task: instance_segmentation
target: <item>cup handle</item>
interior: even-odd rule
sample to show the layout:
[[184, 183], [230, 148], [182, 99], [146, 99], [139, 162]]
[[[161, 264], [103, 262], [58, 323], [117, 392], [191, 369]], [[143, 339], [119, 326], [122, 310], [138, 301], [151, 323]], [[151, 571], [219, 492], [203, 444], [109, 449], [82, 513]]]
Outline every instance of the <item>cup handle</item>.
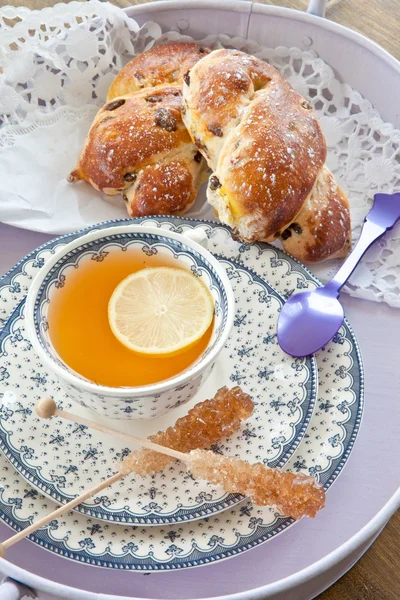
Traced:
[[207, 249], [208, 247], [208, 237], [206, 231], [203, 227], [196, 227], [196, 228], [185, 231], [182, 235], [187, 238], [199, 244]]

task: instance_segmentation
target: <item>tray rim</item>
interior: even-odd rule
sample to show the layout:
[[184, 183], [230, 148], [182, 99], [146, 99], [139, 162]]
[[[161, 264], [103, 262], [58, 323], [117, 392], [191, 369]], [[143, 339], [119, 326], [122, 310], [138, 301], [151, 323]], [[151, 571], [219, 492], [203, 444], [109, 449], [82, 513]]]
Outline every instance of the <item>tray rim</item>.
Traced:
[[234, 12], [247, 13], [249, 18], [254, 14], [258, 13], [281, 17], [293, 20], [321, 25], [322, 23], [322, 28], [332, 32], [337, 33], [342, 37], [348, 38], [354, 41], [359, 45], [368, 50], [386, 62], [400, 74], [400, 60], [398, 60], [381, 46], [372, 40], [348, 27], [332, 21], [327, 18], [317, 16], [300, 10], [284, 7], [274, 6], [256, 3], [250, 0], [156, 0], [158, 1], [144, 5], [140, 4], [124, 8], [123, 10], [129, 18], [135, 18], [136, 14], [141, 12], [145, 5], [146, 13], [156, 13], [162, 10], [203, 9], [225, 9]]
[[[329, 566], [348, 556], [354, 548], [359, 548], [364, 544], [385, 525], [388, 520], [400, 505], [400, 488], [389, 499], [373, 518], [361, 529], [346, 542], [318, 561], [313, 563], [306, 568], [279, 581], [257, 588], [253, 590], [254, 598], [266, 598], [265, 594], [276, 593], [291, 589], [300, 583], [327, 570]], [[284, 17], [314, 24], [343, 38], [350, 38], [357, 44], [363, 47], [379, 58], [396, 72], [400, 74], [400, 62], [389, 53], [376, 43], [344, 26], [325, 19], [291, 9], [261, 5], [255, 5], [251, 4], [253, 11], [266, 15]], [[62, 593], [75, 600], [139, 600], [132, 597], [100, 594], [81, 590], [47, 579], [15, 565], [5, 559], [0, 559], [0, 565], [3, 572], [45, 592]], [[182, 2], [161, 0], [155, 4], [138, 5], [125, 9], [127, 16], [132, 17], [144, 10], [150, 13], [155, 13], [158, 9], [199, 8], [199, 2], [188, 0]], [[202, 3], [202, 8], [228, 7], [226, 0], [207, 0]], [[230, 11], [243, 12], [240, 8], [251, 3], [237, 0], [229, 0]], [[245, 600], [250, 590], [222, 596], [231, 600]]]

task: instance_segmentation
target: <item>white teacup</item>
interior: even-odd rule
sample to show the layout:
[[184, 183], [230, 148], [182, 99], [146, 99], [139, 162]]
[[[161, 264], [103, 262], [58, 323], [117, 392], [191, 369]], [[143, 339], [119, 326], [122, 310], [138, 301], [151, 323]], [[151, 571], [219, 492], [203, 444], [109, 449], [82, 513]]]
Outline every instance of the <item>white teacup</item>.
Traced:
[[[204, 230], [200, 227], [182, 234], [138, 224], [128, 224], [93, 231], [74, 240], [58, 251], [41, 269], [31, 285], [27, 298], [25, 315], [28, 334], [35, 350], [46, 367], [57, 376], [65, 390], [72, 399], [89, 409], [112, 419], [145, 419], [159, 416], [192, 398], [208, 375], [218, 355], [223, 348], [229, 336], [233, 322], [235, 305], [233, 291], [223, 266], [219, 264], [212, 254], [195, 240], [203, 241], [207, 239]], [[83, 264], [114, 249], [124, 247], [133, 247], [147, 253], [164, 253], [167, 258], [179, 261], [179, 267], [191, 271], [201, 278], [214, 300], [215, 312], [212, 334], [207, 348], [192, 365], [174, 377], [155, 384], [135, 387], [109, 387], [96, 384], [71, 369], [58, 355], [52, 343], [47, 318], [50, 305], [56, 294], [62, 294], [65, 279]]]

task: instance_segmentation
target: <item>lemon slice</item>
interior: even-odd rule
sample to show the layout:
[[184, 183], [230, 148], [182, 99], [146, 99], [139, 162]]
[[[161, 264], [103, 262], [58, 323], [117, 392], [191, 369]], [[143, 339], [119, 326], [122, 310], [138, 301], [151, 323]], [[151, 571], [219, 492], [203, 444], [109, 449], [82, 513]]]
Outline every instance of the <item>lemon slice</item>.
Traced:
[[144, 269], [134, 273], [123, 280], [115, 289], [109, 302], [108, 313], [110, 326], [114, 334], [121, 343], [132, 351], [145, 354], [171, 354], [190, 346], [203, 336], [212, 322], [214, 311], [213, 299], [204, 284], [190, 272], [178, 268], [159, 267]]

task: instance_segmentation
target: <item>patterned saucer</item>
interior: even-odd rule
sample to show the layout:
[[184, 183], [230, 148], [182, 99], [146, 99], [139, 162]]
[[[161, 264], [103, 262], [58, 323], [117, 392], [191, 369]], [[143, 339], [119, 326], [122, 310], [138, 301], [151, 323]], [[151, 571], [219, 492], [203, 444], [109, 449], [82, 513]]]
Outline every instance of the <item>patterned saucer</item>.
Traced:
[[[234, 291], [236, 308], [234, 325], [227, 344], [214, 365], [213, 371], [194, 398], [188, 403], [158, 418], [147, 421], [107, 421], [107, 425], [124, 430], [140, 437], [168, 427], [200, 400], [213, 396], [219, 387], [239, 384], [251, 395], [255, 403], [254, 413], [233, 436], [212, 447], [215, 451], [274, 466], [284, 466], [304, 435], [314, 407], [316, 391], [316, 359], [294, 359], [281, 351], [276, 338], [277, 317], [285, 300], [260, 277], [244, 266], [219, 256], [218, 261], [224, 265]], [[27, 338], [25, 329], [23, 300], [9, 318], [0, 336], [0, 370], [3, 374], [2, 386], [4, 393], [0, 418], [0, 447], [16, 469], [38, 490], [61, 503], [66, 503], [86, 489], [96, 485], [116, 472], [118, 463], [130, 450], [124, 441], [61, 419], [44, 420], [35, 417], [35, 403], [39, 397], [52, 396], [63, 409], [101, 422], [105, 419], [74, 403], [62, 393], [59, 384], [41, 363]], [[164, 471], [145, 478], [126, 477], [98, 496], [80, 505], [76, 510], [101, 520], [150, 525], [194, 520], [218, 512], [243, 500], [240, 494], [226, 494], [206, 482], [194, 481], [182, 463], [177, 462]]]
[[[293, 524], [293, 520], [280, 515], [274, 509], [254, 507], [247, 501], [216, 515], [195, 522], [155, 527], [125, 527], [111, 523], [99, 523], [78, 513], [69, 513], [29, 537], [32, 541], [52, 552], [86, 564], [128, 570], [149, 571], [177, 569], [198, 566], [228, 558], [271, 539]], [[333, 341], [317, 354], [319, 385], [316, 409], [311, 419], [306, 435], [286, 467], [292, 471], [313, 474], [329, 489], [344, 467], [352, 449], [359, 429], [363, 408], [363, 372], [357, 343], [349, 326], [345, 323]], [[296, 289], [314, 289], [316, 282], [312, 275], [302, 266], [279, 250], [266, 245], [243, 246], [233, 241], [226, 227], [207, 222], [211, 250], [236, 258], [266, 279], [284, 296]], [[31, 487], [12, 467], [4, 457], [0, 455], [0, 513], [2, 520], [16, 530], [26, 527], [33, 521], [57, 507]], [[49, 242], [26, 257], [0, 281], [0, 319], [6, 320], [24, 298], [32, 276], [42, 261], [64, 239]], [[198, 227], [199, 223], [191, 220], [165, 217], [151, 221], [161, 227], [177, 229]]]

